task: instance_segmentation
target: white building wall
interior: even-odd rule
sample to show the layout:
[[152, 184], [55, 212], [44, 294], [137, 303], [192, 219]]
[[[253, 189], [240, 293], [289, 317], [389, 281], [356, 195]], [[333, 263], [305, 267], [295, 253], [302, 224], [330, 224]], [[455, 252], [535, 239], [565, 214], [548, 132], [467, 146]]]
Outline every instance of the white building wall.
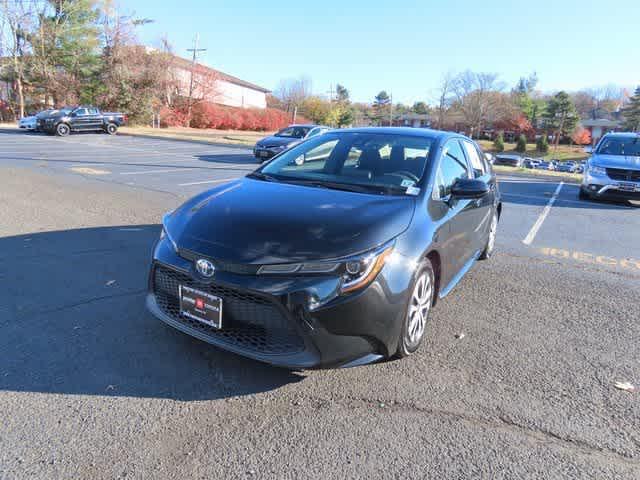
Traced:
[[[204, 99], [211, 102], [233, 107], [265, 109], [267, 107], [266, 100], [266, 93], [223, 80], [217, 80], [211, 85], [207, 85], [208, 81], [195, 72], [194, 81], [194, 98]], [[180, 84], [180, 94], [185, 96], [188, 95], [191, 71], [179, 68], [174, 75]]]
[[266, 108], [266, 93], [228, 82], [220, 80], [216, 82], [216, 102], [224, 105], [245, 108], [258, 108], [262, 109]]

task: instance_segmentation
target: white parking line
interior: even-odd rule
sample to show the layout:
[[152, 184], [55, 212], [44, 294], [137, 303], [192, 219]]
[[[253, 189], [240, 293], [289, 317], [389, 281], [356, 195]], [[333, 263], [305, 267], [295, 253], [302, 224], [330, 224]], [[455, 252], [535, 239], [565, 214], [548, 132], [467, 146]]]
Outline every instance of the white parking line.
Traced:
[[541, 227], [543, 223], [547, 217], [561, 190], [565, 182], [560, 182], [554, 193], [547, 204], [537, 220], [523, 241], [524, 245], [531, 245]]
[[188, 186], [206, 184], [220, 183], [223, 182], [235, 180], [237, 179], [237, 177], [235, 178], [229, 178], [214, 180], [202, 181], [194, 182], [179, 184], [179, 186]]
[[192, 168], [176, 168], [172, 169], [152, 170], [135, 171], [129, 172], [120, 172], [120, 175], [133, 175], [148, 174], [167, 173], [171, 173], [176, 172], [193, 170], [198, 167], [194, 167]]

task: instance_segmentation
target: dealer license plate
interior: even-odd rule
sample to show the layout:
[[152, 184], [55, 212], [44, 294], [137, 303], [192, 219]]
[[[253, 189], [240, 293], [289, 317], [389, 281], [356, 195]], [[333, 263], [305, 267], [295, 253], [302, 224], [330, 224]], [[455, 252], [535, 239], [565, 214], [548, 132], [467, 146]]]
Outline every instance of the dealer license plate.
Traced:
[[211, 294], [182, 285], [179, 286], [180, 312], [183, 316], [203, 323], [217, 329], [222, 328], [222, 299]]

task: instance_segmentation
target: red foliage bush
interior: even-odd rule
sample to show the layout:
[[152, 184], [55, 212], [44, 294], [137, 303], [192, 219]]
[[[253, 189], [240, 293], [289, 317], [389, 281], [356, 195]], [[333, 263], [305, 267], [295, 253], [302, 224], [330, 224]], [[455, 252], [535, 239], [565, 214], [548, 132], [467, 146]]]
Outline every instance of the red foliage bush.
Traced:
[[174, 108], [174, 109], [167, 107], [163, 107], [160, 112], [161, 126], [166, 127], [174, 127], [185, 126], [187, 123], [187, 113], [181, 109]]
[[[192, 109], [191, 124], [192, 128], [209, 129], [236, 130], [267, 131], [277, 130], [283, 128], [291, 123], [291, 114], [281, 110], [269, 108], [265, 109], [247, 109], [223, 106], [207, 102], [195, 103]], [[161, 125], [167, 127], [186, 126], [188, 118], [186, 106], [182, 105], [174, 108], [164, 107], [161, 111]], [[308, 122], [304, 118], [298, 117], [296, 122], [301, 123]]]

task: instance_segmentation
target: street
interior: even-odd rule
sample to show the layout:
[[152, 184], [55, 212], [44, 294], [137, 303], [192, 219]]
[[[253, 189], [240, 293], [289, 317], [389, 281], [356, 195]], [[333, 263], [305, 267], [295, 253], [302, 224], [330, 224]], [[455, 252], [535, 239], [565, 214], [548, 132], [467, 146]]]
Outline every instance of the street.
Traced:
[[640, 205], [578, 201], [578, 185], [511, 174], [499, 177], [504, 204], [495, 257], [477, 263], [449, 297], [437, 304], [421, 350], [410, 358], [350, 369], [292, 372], [244, 359], [172, 330], [146, 312], [144, 302], [151, 249], [160, 232], [161, 215], [197, 193], [252, 171], [258, 166], [249, 149], [161, 139], [84, 134], [58, 138], [3, 129], [0, 138], [0, 479], [27, 478], [616, 478], [640, 478], [640, 407], [637, 394], [614, 388], [616, 380], [640, 384]]

